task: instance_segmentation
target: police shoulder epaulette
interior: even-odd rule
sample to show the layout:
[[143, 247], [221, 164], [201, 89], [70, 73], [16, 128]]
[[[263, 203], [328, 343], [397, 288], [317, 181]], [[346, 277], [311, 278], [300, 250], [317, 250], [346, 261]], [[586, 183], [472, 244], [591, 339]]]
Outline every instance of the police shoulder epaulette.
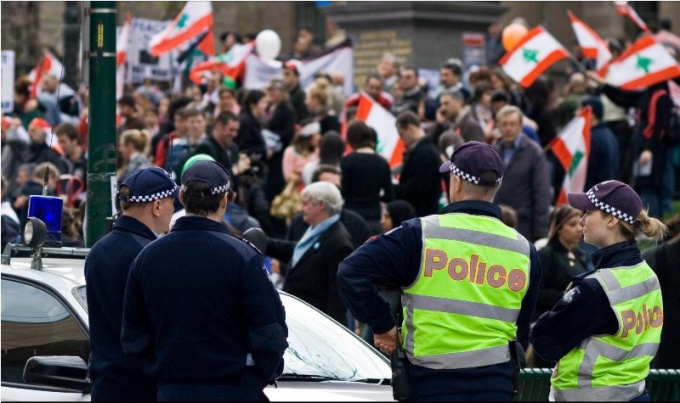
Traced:
[[260, 254], [263, 255], [264, 255], [260, 249], [251, 242], [248, 240], [244, 238], [238, 238], [242, 241], [251, 247]]

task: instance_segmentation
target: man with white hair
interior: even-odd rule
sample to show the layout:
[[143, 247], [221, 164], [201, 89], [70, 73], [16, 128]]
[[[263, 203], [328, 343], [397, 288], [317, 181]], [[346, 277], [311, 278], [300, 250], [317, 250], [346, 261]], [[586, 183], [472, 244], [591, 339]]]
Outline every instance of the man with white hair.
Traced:
[[267, 255], [289, 264], [290, 268], [286, 274], [283, 290], [304, 300], [341, 323], [346, 323], [346, 308], [340, 297], [337, 286], [337, 274], [339, 263], [353, 251], [352, 238], [339, 220], [343, 204], [341, 193], [335, 185], [327, 182], [315, 182], [305, 187], [301, 194], [303, 220], [310, 225], [300, 240], [296, 242], [267, 238]]

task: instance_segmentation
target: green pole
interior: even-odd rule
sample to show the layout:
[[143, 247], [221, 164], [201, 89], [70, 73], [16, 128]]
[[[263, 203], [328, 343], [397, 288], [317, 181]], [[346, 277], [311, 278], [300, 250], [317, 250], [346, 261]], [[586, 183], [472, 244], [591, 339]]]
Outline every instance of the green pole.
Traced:
[[116, 1], [91, 1], [90, 8], [89, 81], [89, 117], [88, 138], [87, 211], [86, 246], [91, 247], [106, 234], [106, 218], [112, 215], [111, 198], [111, 178], [115, 177], [116, 159], [116, 96], [115, 92], [116, 78]]

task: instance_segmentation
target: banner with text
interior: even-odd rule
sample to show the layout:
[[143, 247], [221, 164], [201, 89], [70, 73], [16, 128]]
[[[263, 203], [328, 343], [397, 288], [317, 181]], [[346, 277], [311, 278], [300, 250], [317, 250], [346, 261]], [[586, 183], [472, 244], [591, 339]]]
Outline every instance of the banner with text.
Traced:
[[[354, 52], [350, 41], [346, 41], [340, 44], [301, 61], [300, 74], [300, 85], [304, 88], [312, 83], [316, 74], [320, 72], [325, 72], [329, 74], [340, 73], [345, 76], [344, 83], [344, 91], [346, 96], [352, 95], [353, 91], [353, 76]], [[245, 89], [264, 89], [272, 78], [282, 78], [282, 62], [274, 60], [265, 60], [254, 54], [250, 54], [246, 60], [246, 67], [244, 85]]]
[[132, 18], [132, 22], [127, 51], [127, 77], [126, 82], [136, 84], [141, 83], [146, 79], [151, 79], [161, 81], [170, 81], [174, 79], [175, 75], [179, 73], [179, 66], [176, 60], [177, 55], [175, 51], [168, 52], [156, 58], [149, 53], [149, 42], [152, 37], [163, 30], [169, 25], [171, 21], [162, 21], [137, 18]]
[[1, 53], [1, 65], [0, 69], [1, 75], [1, 97], [2, 113], [11, 113], [14, 107], [13, 103], [14, 95], [15, 71], [15, 52], [11, 50], [3, 50]]

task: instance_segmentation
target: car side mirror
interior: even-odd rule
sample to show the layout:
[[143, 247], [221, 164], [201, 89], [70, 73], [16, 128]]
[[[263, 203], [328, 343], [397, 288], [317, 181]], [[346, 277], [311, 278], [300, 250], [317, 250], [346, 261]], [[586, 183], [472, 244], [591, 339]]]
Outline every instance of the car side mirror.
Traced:
[[88, 368], [86, 363], [81, 357], [75, 356], [33, 356], [26, 363], [23, 376], [26, 383], [64, 388], [76, 390], [85, 393], [90, 393], [92, 386], [88, 377]]

